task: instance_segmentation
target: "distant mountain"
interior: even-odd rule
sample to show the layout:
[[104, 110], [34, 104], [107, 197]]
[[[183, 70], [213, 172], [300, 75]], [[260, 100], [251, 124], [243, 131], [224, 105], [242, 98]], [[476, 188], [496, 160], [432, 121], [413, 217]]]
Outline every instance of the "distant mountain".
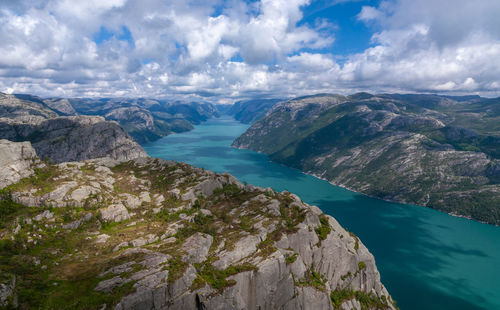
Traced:
[[494, 224], [500, 224], [500, 99], [489, 99], [474, 97], [455, 98], [433, 95], [414, 95], [358, 93], [347, 97], [338, 95], [318, 95], [299, 98], [277, 104], [269, 111], [267, 116], [255, 123], [232, 144], [236, 147], [247, 148], [266, 153], [273, 160], [326, 179], [333, 183], [382, 199], [428, 206], [450, 213]]
[[127, 131], [137, 142], [142, 143], [149, 142], [170, 134], [188, 131], [193, 129], [193, 125], [199, 124], [207, 119], [220, 116], [215, 106], [209, 103], [185, 102], [176, 101], [174, 102], [159, 100], [139, 98], [134, 99], [120, 98], [86, 99], [77, 99], [73, 98], [68, 101], [79, 114], [104, 116], [108, 120], [114, 120], [124, 127]]
[[227, 114], [233, 116], [237, 120], [243, 123], [249, 124], [254, 122], [264, 117], [269, 110], [276, 104], [281, 101], [284, 101], [281, 99], [256, 99], [252, 100], [239, 101], [237, 102], [227, 111]]
[[[220, 113], [216, 107], [209, 103], [170, 101], [139, 98], [132, 99], [126, 98], [103, 98], [99, 99], [79, 98], [49, 98], [45, 99], [35, 96], [24, 94], [7, 95], [0, 93], [0, 116], [11, 120], [15, 118], [21, 122], [30, 123], [39, 123], [45, 119], [57, 116], [72, 116], [81, 115], [102, 116], [107, 120], [117, 121], [138, 143], [144, 143], [156, 140], [166, 135], [193, 130], [193, 126], [214, 117], [218, 117]], [[14, 106], [9, 103], [13, 102]]]

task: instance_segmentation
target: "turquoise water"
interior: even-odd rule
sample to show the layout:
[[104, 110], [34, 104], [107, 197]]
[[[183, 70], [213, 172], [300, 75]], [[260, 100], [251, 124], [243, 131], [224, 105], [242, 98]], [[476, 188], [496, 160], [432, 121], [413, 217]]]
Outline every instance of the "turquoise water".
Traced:
[[356, 234], [374, 255], [384, 284], [403, 310], [410, 309], [500, 309], [500, 228], [452, 216], [427, 208], [386, 202], [364, 196], [332, 185], [327, 182], [269, 161], [266, 155], [251, 151], [234, 149], [229, 146], [233, 140], [249, 127], [225, 117], [210, 120], [187, 133], [172, 135], [143, 146], [149, 155], [177, 161], [183, 161], [193, 165], [218, 172], [229, 172], [240, 180], [263, 187], [271, 187], [278, 191], [286, 190], [298, 194], [305, 202], [319, 206], [324, 212], [333, 216], [345, 227]]

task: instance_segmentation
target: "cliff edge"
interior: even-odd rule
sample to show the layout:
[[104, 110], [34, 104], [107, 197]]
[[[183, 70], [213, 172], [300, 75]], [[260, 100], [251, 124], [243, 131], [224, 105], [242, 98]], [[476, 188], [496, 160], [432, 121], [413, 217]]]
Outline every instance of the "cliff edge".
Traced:
[[358, 238], [341, 227], [334, 218], [324, 214], [316, 207], [305, 204], [295, 195], [242, 184], [229, 174], [218, 174], [185, 164], [146, 157], [121, 161], [108, 158], [55, 164], [40, 163], [37, 159], [23, 153], [29, 144], [1, 141], [0, 145], [9, 143], [11, 152], [20, 151], [19, 160], [22, 179], [1, 189], [0, 252], [0, 306], [11, 305], [28, 308], [92, 309], [395, 309], [392, 299], [382, 283], [373, 257]]

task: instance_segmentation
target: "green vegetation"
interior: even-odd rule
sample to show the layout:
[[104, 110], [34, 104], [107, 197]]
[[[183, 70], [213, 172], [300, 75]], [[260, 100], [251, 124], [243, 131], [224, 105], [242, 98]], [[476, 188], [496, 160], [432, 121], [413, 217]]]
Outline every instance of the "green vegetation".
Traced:
[[168, 264], [166, 268], [169, 271], [168, 276], [168, 282], [171, 283], [175, 282], [178, 279], [183, 275], [185, 271], [188, 266], [188, 264], [182, 261], [179, 256], [176, 256], [168, 261]]
[[[51, 227], [44, 227], [36, 232], [42, 236], [36, 244], [27, 241], [27, 232], [32, 231], [32, 225], [24, 224], [14, 240], [6, 239], [0, 240], [0, 280], [5, 280], [16, 275], [16, 292], [19, 302], [19, 308], [24, 309], [98, 309], [104, 304], [116, 304], [121, 297], [135, 290], [132, 282], [116, 288], [110, 293], [98, 292], [94, 290], [98, 282], [102, 280], [97, 275], [104, 270], [121, 262], [105, 255], [99, 258], [90, 258], [84, 262], [62, 260], [61, 257], [67, 257], [74, 254], [75, 248], [84, 251], [92, 251], [91, 245], [85, 239], [85, 233], [78, 230], [71, 232], [60, 232]], [[44, 208], [30, 208], [14, 203], [6, 198], [0, 202], [2, 224], [11, 223], [15, 218], [42, 212]], [[61, 220], [65, 214], [65, 210], [60, 210]]]
[[381, 310], [390, 308], [386, 298], [383, 295], [380, 299], [373, 292], [368, 293], [361, 291], [354, 291], [351, 289], [339, 289], [331, 292], [330, 297], [333, 306], [335, 310], [339, 309], [343, 302], [350, 300], [354, 298], [360, 302], [362, 310], [367, 310], [374, 309]]
[[349, 235], [353, 238], [355, 239], [355, 243], [354, 248], [356, 251], [359, 249], [359, 239], [354, 233], [350, 232], [349, 231]]
[[274, 245], [273, 246], [275, 240], [272, 239], [272, 236], [268, 236], [265, 240], [261, 242], [257, 245], [257, 249], [259, 250], [259, 255], [263, 257], [268, 257], [268, 256], [278, 250], [277, 249]]
[[331, 232], [331, 228], [329, 224], [328, 219], [325, 215], [323, 215], [323, 214], [319, 216], [320, 223], [321, 225], [315, 229], [317, 235], [320, 240], [325, 240], [330, 232]]
[[327, 281], [327, 279], [323, 275], [319, 273], [314, 270], [314, 264], [305, 274], [303, 279], [300, 280], [295, 282], [296, 285], [309, 286], [313, 287], [318, 290], [323, 291], [325, 290], [325, 285]]
[[287, 265], [289, 265], [295, 262], [298, 256], [298, 255], [299, 254], [295, 253], [291, 255], [287, 255], [285, 258], [285, 261]]
[[215, 195], [219, 195], [223, 194], [228, 197], [234, 197], [240, 194], [241, 190], [237, 185], [233, 184], [226, 184], [221, 188], [216, 188], [213, 193]]
[[50, 192], [55, 189], [55, 185], [60, 182], [65, 180], [54, 180], [61, 174], [55, 166], [47, 164], [42, 168], [35, 168], [32, 176], [25, 178], [21, 180], [17, 183], [6, 187], [0, 190], [0, 195], [5, 195], [9, 193], [9, 192], [26, 190], [37, 189], [36, 195], [42, 195]]
[[1, 196], [0, 197], [0, 229], [5, 228], [5, 226], [15, 218], [15, 214], [21, 213], [19, 212], [27, 207], [24, 207], [24, 206], [14, 202], [10, 194], [5, 194]]
[[362, 261], [358, 262], [358, 269], [361, 270], [365, 269], [366, 268], [366, 264]]
[[227, 277], [243, 272], [250, 271], [256, 271], [259, 269], [254, 265], [246, 263], [239, 265], [232, 265], [223, 270], [220, 270], [213, 267], [209, 261], [205, 263], [195, 265], [199, 276], [196, 281], [195, 286], [199, 288], [202, 283], [207, 283], [215, 289], [220, 292], [221, 292], [227, 287], [234, 285], [236, 282], [233, 280], [228, 280]]
[[287, 232], [294, 232], [297, 230], [296, 227], [299, 223], [303, 222], [305, 218], [305, 212], [298, 207], [297, 204], [293, 203], [292, 197], [287, 196], [283, 196], [285, 197], [280, 197], [280, 212], [281, 216], [284, 220], [285, 226]]

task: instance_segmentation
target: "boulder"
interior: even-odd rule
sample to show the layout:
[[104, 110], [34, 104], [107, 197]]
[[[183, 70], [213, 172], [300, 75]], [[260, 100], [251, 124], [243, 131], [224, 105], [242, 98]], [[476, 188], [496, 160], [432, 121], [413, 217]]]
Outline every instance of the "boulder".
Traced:
[[12, 184], [16, 183], [22, 179], [33, 174], [34, 172], [33, 168], [38, 159], [34, 149], [29, 142], [13, 142], [6, 140], [0, 140], [0, 189]]
[[99, 210], [101, 219], [108, 222], [119, 222], [130, 218], [130, 216], [127, 209], [121, 204], [114, 204]]
[[190, 263], [200, 263], [206, 260], [208, 253], [213, 241], [213, 237], [210, 235], [198, 232], [193, 235], [186, 240], [181, 248], [187, 253], [181, 257], [183, 260]]

